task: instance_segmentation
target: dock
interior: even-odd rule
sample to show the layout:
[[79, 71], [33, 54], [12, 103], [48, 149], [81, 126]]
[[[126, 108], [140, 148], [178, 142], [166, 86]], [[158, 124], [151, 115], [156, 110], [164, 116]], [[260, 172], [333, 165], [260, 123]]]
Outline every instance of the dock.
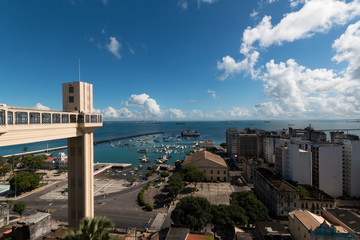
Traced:
[[60, 147], [50, 148], [38, 150], [25, 152], [12, 154], [8, 155], [4, 155], [3, 157], [8, 158], [6, 157], [17, 156], [24, 156], [38, 154], [42, 153], [46, 153], [58, 151], [65, 150], [67, 149], [67, 146], [62, 146]]
[[171, 131], [165, 131], [155, 132], [139, 134], [130, 136], [115, 138], [104, 140], [102, 140], [94, 142], [94, 144], [95, 146], [102, 143], [108, 143], [113, 141], [117, 141], [121, 140], [134, 138], [144, 136], [160, 134], [169, 133], [182, 132], [185, 130], [175, 130]]

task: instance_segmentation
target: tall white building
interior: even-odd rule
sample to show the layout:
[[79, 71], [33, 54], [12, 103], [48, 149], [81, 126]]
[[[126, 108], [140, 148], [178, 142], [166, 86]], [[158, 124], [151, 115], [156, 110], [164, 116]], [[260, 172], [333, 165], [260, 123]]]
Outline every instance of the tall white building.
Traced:
[[235, 128], [228, 128], [226, 131], [226, 140], [227, 154], [232, 157], [236, 157], [234, 156], [238, 154], [239, 147], [238, 146], [238, 141], [239, 131]]
[[263, 144], [264, 158], [266, 162], [271, 164], [275, 164], [275, 151], [276, 147], [281, 146], [280, 141], [280, 137], [278, 136], [265, 136], [263, 140]]
[[304, 143], [298, 138], [293, 138], [288, 142], [286, 142], [286, 146], [282, 147], [277, 147], [279, 152], [277, 156], [277, 161], [279, 161], [282, 177], [286, 180], [297, 182], [300, 184], [305, 184], [312, 185], [312, 156], [310, 151], [305, 150], [301, 149], [304, 148]]
[[352, 197], [360, 197], [360, 140], [342, 140], [343, 158], [343, 194]]
[[306, 150], [310, 150], [312, 154], [312, 185], [313, 185], [324, 191], [328, 194], [333, 197], [338, 197], [342, 196], [343, 183], [342, 162], [342, 146], [337, 144], [319, 144], [308, 143], [306, 146]]

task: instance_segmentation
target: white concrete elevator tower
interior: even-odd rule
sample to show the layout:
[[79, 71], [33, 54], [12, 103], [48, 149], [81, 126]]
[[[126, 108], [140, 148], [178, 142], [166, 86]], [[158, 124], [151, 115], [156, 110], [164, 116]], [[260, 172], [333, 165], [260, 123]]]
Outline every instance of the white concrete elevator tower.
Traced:
[[[90, 128], [83, 128], [83, 134], [80, 136], [72, 138], [68, 138], [67, 142], [68, 148], [68, 185], [69, 189], [68, 200], [68, 219], [70, 227], [76, 227], [78, 224], [81, 218], [86, 217], [94, 218], [94, 197], [93, 188], [94, 184], [93, 175], [93, 163], [94, 159], [93, 154], [93, 133], [94, 129]], [[90, 122], [91, 115], [86, 115], [92, 113], [93, 105], [92, 84], [81, 82], [63, 83], [63, 112], [70, 112], [77, 111], [85, 116], [85, 119], [78, 119], [78, 122]]]

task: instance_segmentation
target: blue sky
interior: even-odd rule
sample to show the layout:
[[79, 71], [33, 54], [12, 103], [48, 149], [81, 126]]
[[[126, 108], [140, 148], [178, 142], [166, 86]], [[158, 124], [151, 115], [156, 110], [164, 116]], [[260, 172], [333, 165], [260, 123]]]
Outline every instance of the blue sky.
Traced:
[[340, 119], [360, 118], [360, 1], [312, 0], [134, 0], [130, 1], [98, 0], [9, 1], [0, 2], [0, 69], [2, 88], [0, 102], [8, 105], [57, 109], [62, 109], [61, 83], [78, 80], [78, 59], [81, 58], [81, 80], [94, 84], [94, 108], [110, 120], [220, 120], [243, 119]]

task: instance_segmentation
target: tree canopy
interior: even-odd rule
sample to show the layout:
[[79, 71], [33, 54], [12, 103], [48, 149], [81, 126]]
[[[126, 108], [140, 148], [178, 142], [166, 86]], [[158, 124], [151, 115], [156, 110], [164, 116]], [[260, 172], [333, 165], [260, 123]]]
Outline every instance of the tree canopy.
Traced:
[[205, 176], [203, 172], [204, 171], [199, 170], [198, 168], [194, 166], [189, 165], [183, 168], [184, 180], [188, 182], [195, 182], [193, 183], [201, 182], [205, 180]]
[[220, 144], [221, 147], [225, 149], [227, 144], [225, 143], [227, 142], [224, 142]]
[[249, 192], [233, 192], [231, 195], [231, 205], [233, 205], [241, 207], [245, 212], [249, 223], [254, 223], [256, 220], [265, 218], [268, 211], [268, 210], [264, 204], [259, 200], [257, 198], [253, 193]]
[[45, 162], [43, 157], [41, 156], [34, 156], [30, 155], [23, 158], [22, 162], [25, 166], [26, 167], [32, 169], [36, 169], [41, 167]]
[[14, 205], [13, 211], [19, 214], [21, 218], [22, 216], [22, 215], [26, 208], [26, 202], [22, 201], [19, 202], [15, 204]]
[[176, 173], [169, 177], [168, 184], [168, 189], [170, 196], [174, 198], [175, 197], [182, 191], [184, 187], [184, 183], [183, 181], [180, 173]]
[[189, 227], [193, 230], [199, 230], [203, 228], [206, 224], [211, 221], [211, 205], [206, 198], [188, 196], [190, 197], [185, 197], [181, 199], [174, 210], [171, 214], [171, 219], [175, 224], [184, 225]]
[[28, 191], [30, 191], [38, 187], [39, 186], [40, 178], [38, 174], [24, 171], [19, 173], [18, 173], [11, 178], [10, 183], [10, 189], [14, 191], [15, 191], [15, 186], [16, 188], [16, 193]]

